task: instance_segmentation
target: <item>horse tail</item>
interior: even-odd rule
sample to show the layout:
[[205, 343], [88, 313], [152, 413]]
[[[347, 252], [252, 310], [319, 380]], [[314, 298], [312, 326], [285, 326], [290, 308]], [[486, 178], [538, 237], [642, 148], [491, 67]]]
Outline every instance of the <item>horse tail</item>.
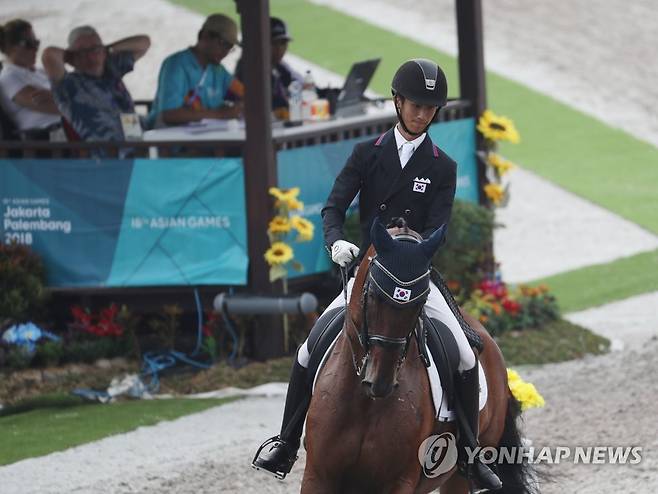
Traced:
[[[502, 490], [497, 491], [502, 494], [538, 494], [538, 479], [535, 471], [528, 462], [526, 457], [521, 461], [504, 461], [496, 464], [496, 469], [503, 486]], [[518, 423], [520, 419], [521, 411], [521, 407], [519, 402], [514, 397], [509, 395], [504, 430], [498, 446], [499, 458], [501, 449], [505, 448], [509, 451], [521, 451], [523, 447], [523, 440]]]

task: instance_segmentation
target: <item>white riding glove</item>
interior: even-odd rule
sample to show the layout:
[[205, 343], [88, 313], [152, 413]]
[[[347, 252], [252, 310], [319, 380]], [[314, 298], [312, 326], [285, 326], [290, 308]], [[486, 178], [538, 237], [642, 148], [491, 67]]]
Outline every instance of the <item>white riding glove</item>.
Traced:
[[359, 252], [359, 248], [355, 245], [344, 240], [337, 240], [332, 244], [331, 253], [332, 261], [344, 268], [358, 256]]

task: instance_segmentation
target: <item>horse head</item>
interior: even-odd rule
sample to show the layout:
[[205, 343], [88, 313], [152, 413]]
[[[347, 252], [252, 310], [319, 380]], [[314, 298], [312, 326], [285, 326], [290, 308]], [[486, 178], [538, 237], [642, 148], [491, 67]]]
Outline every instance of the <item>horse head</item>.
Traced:
[[362, 262], [353, 288], [349, 314], [352, 330], [348, 332], [356, 369], [366, 392], [372, 398], [388, 397], [398, 383], [398, 373], [405, 359], [415, 329], [420, 319], [423, 307], [430, 290], [430, 263], [444, 236], [444, 225], [425, 240], [407, 226], [403, 219], [398, 219], [394, 227], [388, 230], [376, 219], [371, 228], [372, 247]]

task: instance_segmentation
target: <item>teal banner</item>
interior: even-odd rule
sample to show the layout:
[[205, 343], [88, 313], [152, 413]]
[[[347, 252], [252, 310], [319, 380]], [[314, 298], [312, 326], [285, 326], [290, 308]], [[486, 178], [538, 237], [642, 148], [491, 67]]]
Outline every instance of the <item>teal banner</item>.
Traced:
[[[330, 268], [331, 262], [325, 250], [320, 212], [326, 201], [335, 179], [350, 155], [355, 144], [373, 137], [369, 136], [363, 138], [347, 140], [315, 146], [298, 148], [279, 151], [277, 157], [279, 186], [283, 188], [300, 187], [300, 199], [305, 205], [302, 215], [315, 224], [315, 236], [311, 242], [292, 244], [296, 258], [304, 267], [304, 271], [300, 273], [291, 272], [289, 277], [293, 277], [324, 272]], [[476, 137], [475, 120], [470, 118], [435, 124], [430, 127], [429, 134], [434, 142], [458, 164], [457, 188], [456, 197], [462, 200], [474, 202], [478, 201], [476, 151]]]
[[[117, 160], [0, 160], [0, 205], [2, 209], [1, 239], [3, 243], [17, 242], [31, 246], [44, 260], [50, 287], [124, 287], [178, 285], [246, 285], [248, 262], [246, 212], [243, 164], [240, 158], [199, 158], [195, 159]], [[356, 143], [367, 138], [362, 138], [288, 150], [278, 151], [278, 182], [281, 188], [300, 187], [300, 198], [305, 205], [302, 215], [315, 224], [315, 236], [311, 242], [294, 244], [295, 258], [305, 267], [302, 273], [290, 273], [291, 277], [326, 272], [331, 266], [324, 247], [320, 213], [334, 182]], [[457, 198], [477, 202], [477, 171], [475, 157], [475, 123], [472, 118], [433, 125], [429, 132], [434, 142], [458, 163]]]
[[115, 287], [173, 285], [245, 285], [248, 261], [247, 250], [243, 166], [240, 158], [227, 159], [93, 160], [0, 160], [0, 200], [3, 216], [0, 232], [4, 243], [17, 242], [29, 245], [43, 257], [50, 287]]

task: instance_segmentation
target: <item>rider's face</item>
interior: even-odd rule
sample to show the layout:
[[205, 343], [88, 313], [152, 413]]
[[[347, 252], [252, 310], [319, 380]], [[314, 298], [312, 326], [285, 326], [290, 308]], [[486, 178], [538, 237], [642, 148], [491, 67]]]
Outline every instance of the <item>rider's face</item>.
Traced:
[[434, 106], [418, 104], [408, 99], [404, 98], [405, 99], [397, 99], [397, 104], [404, 122], [404, 123], [411, 132], [416, 133], [421, 133], [429, 124], [433, 118], [438, 107]]

